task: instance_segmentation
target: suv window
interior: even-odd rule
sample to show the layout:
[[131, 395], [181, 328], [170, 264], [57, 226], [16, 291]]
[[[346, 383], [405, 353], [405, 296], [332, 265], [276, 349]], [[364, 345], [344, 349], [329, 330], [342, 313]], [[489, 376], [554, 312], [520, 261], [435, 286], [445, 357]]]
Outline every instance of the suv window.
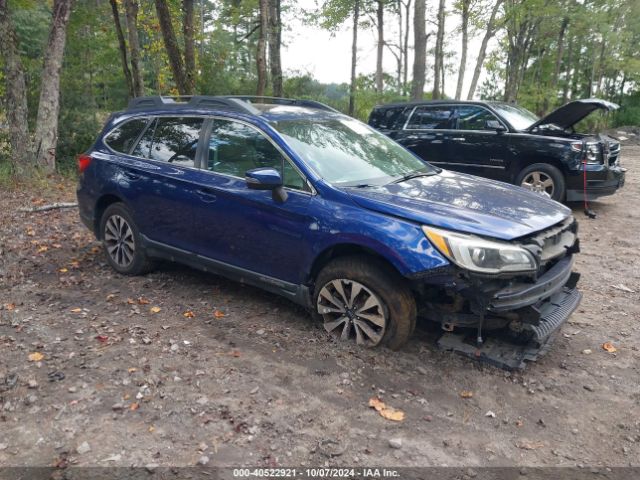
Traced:
[[194, 167], [196, 151], [201, 128], [204, 120], [203, 118], [190, 118], [180, 117], [174, 118], [160, 117], [156, 122], [152, 146], [150, 152], [150, 158], [154, 160], [165, 161], [179, 165], [184, 166]]
[[146, 126], [149, 120], [148, 118], [136, 118], [127, 121], [113, 130], [105, 137], [104, 142], [112, 149], [117, 152], [127, 154], [130, 152], [131, 148]]
[[471, 105], [466, 106], [457, 106], [457, 128], [460, 130], [487, 130], [486, 123], [491, 120], [498, 121], [497, 117], [486, 109], [479, 106]]
[[210, 171], [240, 178], [244, 178], [247, 170], [263, 167], [270, 167], [279, 171], [283, 178], [284, 186], [301, 190], [307, 190], [305, 181], [293, 166], [289, 163], [275, 146], [259, 131], [255, 128], [240, 122], [228, 120], [214, 119], [209, 145], [207, 168]]
[[410, 118], [407, 125], [407, 129], [452, 129], [453, 127], [454, 108], [451, 106], [422, 106], [415, 109]]

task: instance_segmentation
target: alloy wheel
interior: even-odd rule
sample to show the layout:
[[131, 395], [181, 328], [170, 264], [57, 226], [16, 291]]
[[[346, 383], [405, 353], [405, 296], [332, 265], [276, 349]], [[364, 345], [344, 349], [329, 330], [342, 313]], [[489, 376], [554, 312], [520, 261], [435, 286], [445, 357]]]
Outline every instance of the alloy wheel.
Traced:
[[321, 289], [317, 299], [317, 311], [323, 317], [325, 330], [341, 340], [355, 340], [357, 344], [370, 347], [378, 345], [383, 339], [387, 325], [388, 314], [383, 301], [373, 292], [368, 288], [360, 283], [349, 279], [335, 279], [326, 283]]
[[548, 195], [549, 197], [553, 197], [555, 190], [555, 184], [552, 178], [546, 173], [539, 171], [533, 171], [526, 175], [522, 181], [521, 186], [537, 193]]
[[135, 242], [133, 232], [131, 227], [123, 217], [119, 215], [112, 215], [106, 220], [104, 231], [104, 240], [108, 255], [120, 268], [126, 268], [130, 266], [134, 259], [135, 249]]

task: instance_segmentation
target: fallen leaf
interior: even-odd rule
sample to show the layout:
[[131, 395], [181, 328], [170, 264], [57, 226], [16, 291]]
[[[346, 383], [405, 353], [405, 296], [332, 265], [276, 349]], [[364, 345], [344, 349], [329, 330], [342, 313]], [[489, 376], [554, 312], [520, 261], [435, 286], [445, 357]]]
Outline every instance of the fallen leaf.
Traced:
[[524, 423], [523, 422], [522, 420], [517, 420], [515, 423], [516, 426], [518, 427], [522, 427]]
[[153, 306], [155, 307], [151, 307], [150, 310], [153, 313], [157, 313], [161, 311], [161, 308], [157, 306]]
[[382, 401], [376, 397], [372, 397], [369, 401], [368, 405], [376, 410], [383, 418], [394, 421], [403, 421], [405, 417], [404, 412], [400, 411], [388, 406]]
[[105, 343], [107, 342], [109, 337], [104, 335], [98, 335], [94, 338], [96, 339], [101, 343]]
[[138, 299], [138, 303], [142, 305], [145, 305], [150, 303], [150, 301], [144, 297], [139, 297]]
[[28, 357], [30, 361], [37, 362], [41, 361], [44, 357], [44, 356], [42, 353], [38, 352], [34, 352], [30, 354], [29, 355]]
[[460, 397], [465, 398], [472, 398], [474, 395], [472, 391], [468, 391], [464, 390], [460, 392]]
[[215, 310], [213, 314], [215, 318], [221, 318], [226, 316], [223, 312], [219, 310]]
[[114, 294], [109, 294], [108, 296], [107, 294], [106, 300], [109, 301], [110, 301], [116, 297], [116, 295]]
[[15, 303], [6, 303], [8, 304], [4, 304], [4, 306], [6, 310], [11, 311], [15, 309], [16, 307]]
[[154, 426], [150, 426], [148, 429], [149, 432], [152, 433], [155, 431], [155, 427]]
[[82, 309], [80, 308], [75, 308], [70, 311], [73, 313], [78, 313], [82, 312]]
[[128, 369], [128, 373], [133, 373], [137, 371], [137, 368], [133, 367], [132, 367]]
[[528, 450], [533, 450], [544, 447], [544, 443], [540, 441], [536, 441], [532, 442], [528, 441], [523, 441], [516, 443], [516, 446], [521, 449]]
[[139, 403], [137, 402], [135, 402], [131, 404], [130, 409], [132, 411], [134, 411], [138, 409], [139, 407]]
[[183, 316], [186, 318], [194, 318], [195, 316], [195, 314], [191, 311], [189, 310], [185, 312], [184, 311]]
[[617, 351], [617, 348], [610, 342], [606, 342], [602, 344], [602, 348], [606, 351], [610, 353], [613, 353]]
[[27, 232], [26, 232], [28, 236], [33, 236], [35, 235], [35, 231], [32, 229], [27, 229]]
[[68, 271], [68, 269], [66, 268], [60, 268], [59, 271], [61, 273], [67, 273]]
[[37, 249], [37, 253], [42, 253], [48, 251], [48, 246], [43, 246], [45, 245], [41, 246]]
[[134, 299], [130, 298], [127, 299], [127, 304], [128, 304], [132, 305], [136, 303]]
[[90, 251], [91, 253], [96, 254], [100, 251], [100, 248], [96, 246], [97, 247], [92, 247]]
[[71, 267], [74, 268], [79, 268], [80, 264], [79, 265], [79, 261], [71, 261], [70, 264]]

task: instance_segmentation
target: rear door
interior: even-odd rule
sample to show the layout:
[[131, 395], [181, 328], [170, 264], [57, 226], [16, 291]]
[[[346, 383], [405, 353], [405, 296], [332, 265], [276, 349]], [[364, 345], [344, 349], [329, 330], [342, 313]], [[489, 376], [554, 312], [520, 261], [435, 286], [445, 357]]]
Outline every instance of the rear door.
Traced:
[[[312, 192], [306, 181], [278, 146], [263, 132], [253, 125], [237, 120], [213, 118], [205, 145], [206, 164], [198, 177], [198, 197], [195, 203], [195, 251], [199, 254], [226, 264], [260, 274], [293, 283], [300, 281], [302, 259], [306, 256], [304, 237], [309, 232], [312, 221], [308, 214], [308, 208]], [[245, 172], [258, 167], [273, 167], [282, 173], [288, 197], [284, 202], [274, 201], [271, 191], [250, 190], [246, 185]]]
[[193, 182], [197, 170], [195, 163], [197, 148], [205, 117], [175, 116], [153, 118], [130, 153], [122, 158], [118, 181], [120, 193], [133, 210], [134, 219], [142, 234], [156, 242], [187, 250], [192, 247], [193, 227], [193, 205], [198, 197]]
[[[451, 135], [448, 153], [448, 168], [499, 180], [508, 180], [507, 175], [508, 160], [510, 153], [508, 148], [509, 136], [505, 126], [493, 113], [483, 106], [477, 105], [457, 105], [455, 111], [455, 135]], [[498, 132], [494, 129], [488, 128], [487, 122], [498, 122], [505, 127], [505, 132]]]
[[454, 118], [455, 110], [453, 106], [441, 105], [416, 106], [411, 113], [406, 123], [395, 139], [420, 157], [429, 162], [449, 168], [445, 165], [447, 161], [447, 143], [450, 137], [455, 133]]

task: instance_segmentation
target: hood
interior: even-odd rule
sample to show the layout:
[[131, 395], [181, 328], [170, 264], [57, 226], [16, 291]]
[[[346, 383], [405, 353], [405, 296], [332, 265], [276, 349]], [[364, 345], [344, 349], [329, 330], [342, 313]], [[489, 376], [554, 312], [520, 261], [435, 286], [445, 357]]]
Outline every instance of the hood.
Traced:
[[515, 186], [478, 177], [444, 170], [439, 174], [411, 179], [400, 183], [370, 188], [348, 188], [344, 189], [358, 205], [365, 208], [427, 225], [505, 240], [510, 240], [536, 232], [556, 224], [570, 215], [571, 211], [561, 204], [539, 194]]
[[536, 122], [527, 129], [530, 131], [542, 125], [553, 124], [564, 129], [568, 129], [583, 119], [594, 111], [600, 109], [607, 111], [615, 110], [619, 108], [617, 104], [600, 99], [593, 98], [591, 99], [583, 99], [570, 102], [555, 110]]

